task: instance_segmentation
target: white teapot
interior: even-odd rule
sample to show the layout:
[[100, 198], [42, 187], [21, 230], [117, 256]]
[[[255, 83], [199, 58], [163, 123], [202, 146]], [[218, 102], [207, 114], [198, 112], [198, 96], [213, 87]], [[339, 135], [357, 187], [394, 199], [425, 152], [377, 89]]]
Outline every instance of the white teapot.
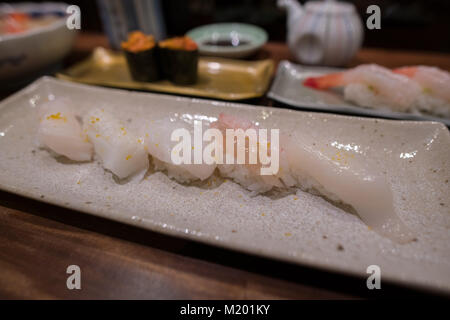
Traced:
[[335, 66], [342, 66], [348, 63], [361, 46], [363, 38], [363, 28], [361, 20], [356, 12], [355, 7], [349, 3], [334, 1], [312, 1], [308, 2], [302, 7], [297, 0], [278, 0], [278, 6], [286, 9], [288, 13], [287, 27], [288, 33], [287, 40], [289, 48], [298, 61], [304, 64]]

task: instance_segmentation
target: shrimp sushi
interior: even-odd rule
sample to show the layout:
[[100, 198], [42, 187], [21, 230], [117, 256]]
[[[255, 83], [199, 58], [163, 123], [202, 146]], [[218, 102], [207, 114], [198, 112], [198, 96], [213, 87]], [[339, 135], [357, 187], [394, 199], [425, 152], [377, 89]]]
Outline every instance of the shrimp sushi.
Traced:
[[52, 100], [39, 107], [39, 116], [40, 120], [38, 132], [38, 138], [39, 142], [42, 146], [46, 147], [58, 155], [62, 155], [74, 161], [90, 161], [93, 154], [93, 146], [88, 140], [86, 134], [82, 133], [82, 128], [75, 114], [69, 108], [64, 101], [58, 101]]
[[361, 106], [372, 108], [389, 108], [395, 111], [405, 112], [414, 111], [415, 102], [422, 90], [420, 86], [414, 81], [403, 75], [394, 73], [389, 69], [374, 64], [362, 65], [344, 72], [333, 73], [317, 77], [311, 77], [306, 79], [303, 84], [308, 87], [321, 90], [344, 87], [344, 98]]
[[182, 183], [188, 183], [197, 180], [204, 180], [210, 177], [214, 171], [217, 165], [204, 163], [198, 164], [194, 164], [194, 145], [190, 151], [191, 164], [174, 164], [172, 157], [173, 148], [179, 142], [172, 141], [171, 136], [174, 131], [178, 129], [183, 129], [190, 134], [191, 137], [194, 137], [194, 129], [192, 125], [181, 119], [172, 117], [162, 118], [163, 119], [153, 120], [145, 123], [141, 135], [145, 148], [152, 157], [156, 170], [167, 171], [169, 177], [174, 179]]
[[409, 77], [413, 81], [420, 85], [422, 92], [417, 101], [417, 108], [422, 111], [433, 114], [446, 117], [450, 117], [450, 73], [435, 67], [423, 66], [411, 66], [394, 69], [392, 72]]
[[84, 116], [84, 129], [94, 146], [95, 152], [101, 160], [103, 167], [115, 174], [118, 178], [123, 179], [130, 177], [143, 177], [149, 166], [149, 162], [147, 153], [141, 140], [135, 135], [127, 129], [125, 125], [108, 112], [101, 109], [93, 109]]

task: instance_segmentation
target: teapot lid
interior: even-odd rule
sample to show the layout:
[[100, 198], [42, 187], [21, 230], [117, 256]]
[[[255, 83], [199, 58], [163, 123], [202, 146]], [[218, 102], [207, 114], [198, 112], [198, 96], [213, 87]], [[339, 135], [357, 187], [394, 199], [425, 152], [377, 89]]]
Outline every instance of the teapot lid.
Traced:
[[347, 14], [352, 14], [355, 10], [354, 5], [350, 3], [337, 1], [310, 1], [305, 4], [305, 10], [310, 12], [328, 14], [336, 15]]

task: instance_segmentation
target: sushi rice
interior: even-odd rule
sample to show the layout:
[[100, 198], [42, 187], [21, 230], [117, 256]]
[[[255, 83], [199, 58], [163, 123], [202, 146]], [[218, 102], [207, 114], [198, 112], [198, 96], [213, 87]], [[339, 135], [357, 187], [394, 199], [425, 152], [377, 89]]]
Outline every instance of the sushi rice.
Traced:
[[[231, 179], [250, 191], [255, 195], [268, 192], [286, 191], [300, 189], [352, 207], [363, 221], [375, 231], [399, 243], [406, 243], [413, 239], [412, 234], [398, 217], [393, 206], [393, 197], [391, 188], [385, 177], [376, 166], [355, 150], [332, 146], [319, 150], [307, 145], [298, 132], [280, 136], [279, 165], [278, 173], [271, 175], [261, 175], [260, 171], [262, 164], [215, 164], [184, 164], [175, 165], [172, 161], [171, 155], [175, 142], [171, 140], [171, 135], [174, 130], [182, 128], [193, 134], [192, 123], [176, 117], [170, 117], [142, 122], [140, 132], [131, 132], [121, 121], [102, 109], [96, 108], [84, 115], [82, 133], [78, 122], [55, 132], [51, 139], [60, 141], [72, 135], [74, 136], [66, 141], [76, 141], [73, 151], [81, 153], [79, 159], [86, 159], [85, 151], [93, 147], [104, 168], [110, 171], [120, 179], [133, 179], [139, 181], [149, 169], [149, 154], [155, 170], [167, 172], [168, 176], [182, 183], [191, 183], [197, 181], [204, 181], [214, 175]], [[234, 129], [260, 128], [250, 121], [222, 113], [215, 122], [209, 124], [209, 127], [221, 130]], [[56, 147], [50, 138], [41, 141], [55, 153], [67, 156], [67, 152]], [[82, 148], [77, 145], [84, 133], [88, 138]], [[70, 124], [77, 119], [68, 112], [64, 111], [65, 117], [71, 117]], [[42, 132], [42, 126], [47, 126], [44, 121], [38, 132]], [[66, 110], [67, 106], [62, 106], [60, 110]]]

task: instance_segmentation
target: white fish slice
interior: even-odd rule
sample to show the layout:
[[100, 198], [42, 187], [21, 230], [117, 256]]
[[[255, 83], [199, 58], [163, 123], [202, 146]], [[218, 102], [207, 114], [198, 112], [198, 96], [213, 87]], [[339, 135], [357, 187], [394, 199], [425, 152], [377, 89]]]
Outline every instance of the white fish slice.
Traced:
[[48, 148], [57, 154], [62, 155], [74, 161], [91, 161], [93, 153], [93, 145], [87, 139], [86, 134], [83, 134], [81, 126], [75, 115], [65, 103], [64, 101], [50, 101], [40, 106], [38, 110], [40, 121], [38, 132], [38, 140], [41, 145]]
[[[313, 148], [303, 141], [301, 134], [296, 134], [280, 136], [280, 170], [276, 175], [268, 176], [261, 176], [259, 170], [260, 165], [219, 165], [221, 174], [231, 178], [253, 192], [266, 192], [275, 187], [298, 187], [303, 190], [315, 193], [319, 193], [332, 201], [341, 202], [351, 206], [356, 210], [360, 218], [373, 230], [399, 243], [406, 243], [414, 239], [412, 234], [399, 218], [394, 208], [391, 187], [378, 167], [366, 157], [346, 146], [334, 145], [329, 145]], [[256, 128], [250, 121], [229, 115], [221, 114], [217, 122], [211, 125], [222, 130], [240, 128], [244, 130], [251, 127]]]
[[94, 145], [96, 154], [100, 157], [103, 167], [109, 170], [122, 180], [131, 176], [142, 178], [149, 167], [148, 156], [141, 139], [127, 130], [126, 126], [117, 119], [111, 114], [101, 109], [94, 109], [85, 115], [83, 122], [84, 130]]
[[179, 142], [171, 141], [171, 134], [177, 129], [185, 129], [190, 133], [192, 140], [192, 146], [194, 143], [194, 126], [180, 119], [167, 117], [161, 119], [145, 122], [142, 127], [141, 136], [149, 154], [153, 157], [156, 168], [160, 170], [167, 170], [170, 177], [175, 179], [180, 182], [190, 182], [194, 180], [204, 180], [210, 177], [214, 172], [216, 165], [209, 165], [204, 163], [200, 164], [194, 164], [194, 149], [191, 153], [191, 164], [182, 164], [176, 165], [172, 162], [171, 155], [173, 147]]
[[411, 241], [415, 238], [398, 216], [394, 207], [391, 187], [382, 173], [377, 166], [365, 157], [352, 150], [347, 150], [329, 145], [319, 149], [309, 147], [303, 143], [301, 137], [297, 136], [289, 141], [290, 146], [286, 146], [292, 175], [296, 176], [300, 187], [305, 186], [305, 179], [309, 179], [306, 189], [311, 186], [327, 198], [345, 203], [352, 206], [356, 211], [358, 215], [367, 226], [382, 235], [400, 243], [406, 243]]

